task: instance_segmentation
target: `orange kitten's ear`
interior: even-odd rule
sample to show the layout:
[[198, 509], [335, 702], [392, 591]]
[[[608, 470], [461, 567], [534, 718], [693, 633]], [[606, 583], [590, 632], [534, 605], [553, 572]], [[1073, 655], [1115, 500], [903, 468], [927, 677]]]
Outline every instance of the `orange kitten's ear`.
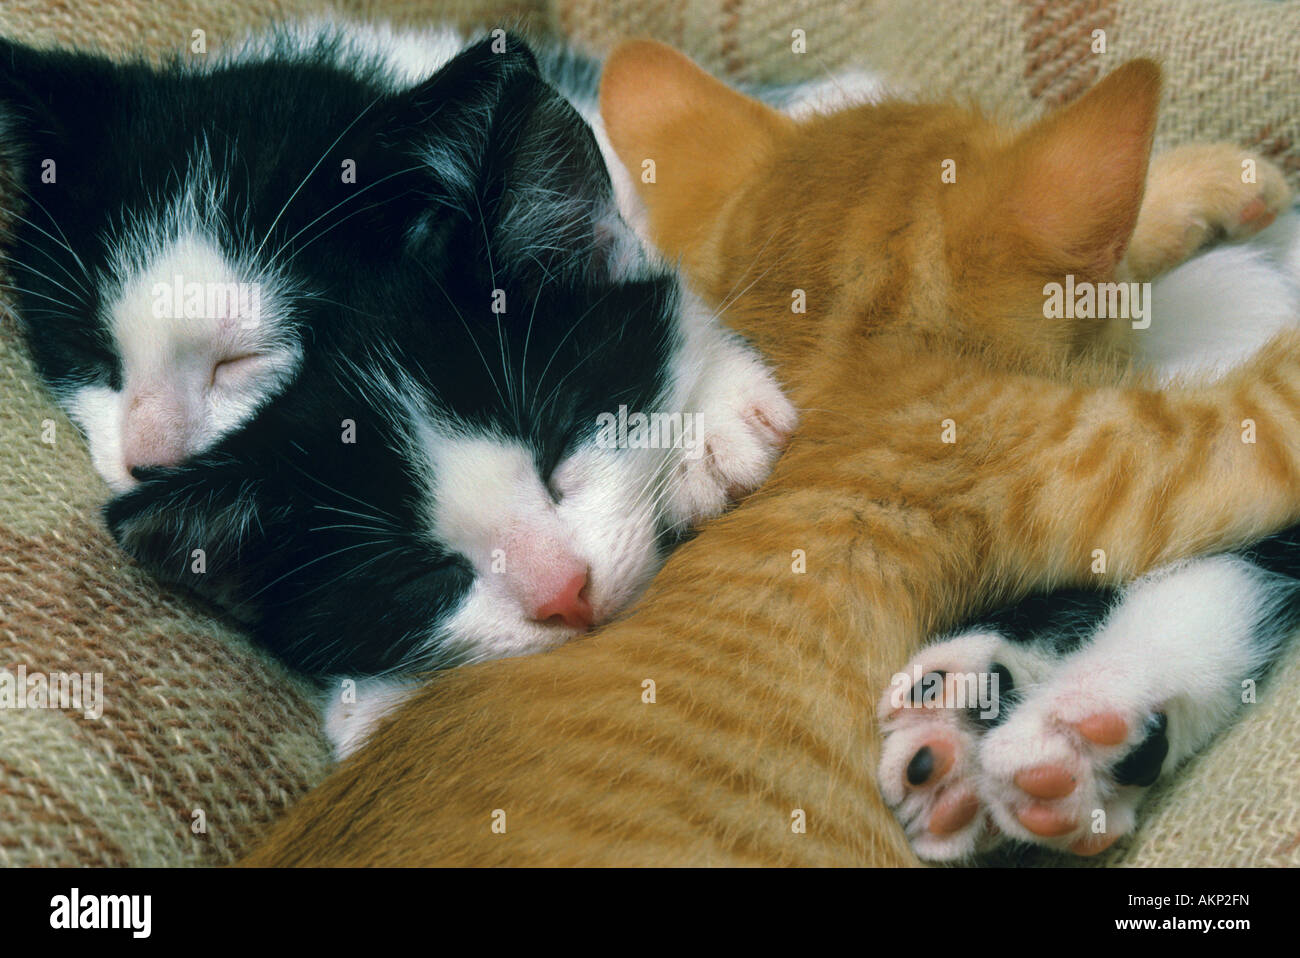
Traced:
[[670, 255], [688, 257], [716, 221], [720, 207], [763, 155], [774, 134], [792, 124], [786, 117], [727, 86], [668, 46], [653, 40], [625, 42], [610, 55], [603, 70], [600, 93], [601, 112], [612, 146], [628, 170], [650, 214], [651, 232], [656, 243]]
[[1076, 102], [1041, 121], [1022, 134], [1011, 147], [1007, 168], [1013, 179], [1007, 190], [1019, 227], [1084, 272], [1100, 276], [1110, 275], [1120, 261], [1134, 230], [1144, 190], [1161, 89], [1160, 68], [1151, 60], [1140, 59], [1121, 65]]

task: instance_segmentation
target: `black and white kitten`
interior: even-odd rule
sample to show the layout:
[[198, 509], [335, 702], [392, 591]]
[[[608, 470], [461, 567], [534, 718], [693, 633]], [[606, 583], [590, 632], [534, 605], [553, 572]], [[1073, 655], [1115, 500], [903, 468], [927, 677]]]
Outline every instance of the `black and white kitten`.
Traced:
[[[231, 609], [292, 664], [313, 672], [398, 673], [550, 648], [611, 617], [644, 587], [670, 541], [764, 479], [796, 417], [762, 360], [645, 251], [620, 215], [595, 135], [569, 102], [544, 81], [526, 44], [504, 33], [467, 46], [448, 32], [408, 40], [382, 30], [353, 33], [327, 28], [275, 33], [208, 67], [152, 68], [5, 44], [0, 51], [0, 111], [8, 169], [25, 200], [9, 265], [21, 318], [41, 376], [87, 436], [96, 466], [119, 495], [106, 509], [118, 542], [164, 577], [187, 583]], [[571, 78], [583, 75], [562, 57], [551, 57]]]
[[[85, 434], [97, 470], [118, 493], [132, 487], [134, 467], [175, 464], [239, 427], [291, 379], [302, 359], [304, 331], [314, 340], [335, 330], [318, 322], [319, 298], [353, 284], [418, 245], [427, 209], [426, 174], [469, 177], [459, 140], [485, 136], [484, 117], [453, 119], [436, 115], [461, 79], [440, 72], [468, 45], [461, 35], [449, 29], [404, 33], [382, 27], [321, 23], [256, 35], [230, 54], [160, 70], [67, 51], [39, 51], [0, 39], [0, 155], [26, 208], [19, 217], [10, 269], [34, 358], [60, 403]], [[637, 227], [643, 215], [627, 175], [606, 142], [596, 103], [600, 64], [553, 41], [540, 47], [540, 69], [589, 123], [607, 161], [623, 218]], [[856, 76], [772, 92], [794, 113], [878, 94], [875, 78]], [[498, 32], [480, 43], [495, 56], [522, 40]], [[641, 251], [630, 241], [616, 255], [640, 259]]]

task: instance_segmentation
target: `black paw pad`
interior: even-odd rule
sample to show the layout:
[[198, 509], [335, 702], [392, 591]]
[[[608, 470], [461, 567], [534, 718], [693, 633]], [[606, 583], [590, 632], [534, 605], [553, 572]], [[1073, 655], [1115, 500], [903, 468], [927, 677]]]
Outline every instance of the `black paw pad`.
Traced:
[[1162, 712], [1156, 712], [1146, 722], [1147, 735], [1113, 770], [1116, 784], [1146, 787], [1154, 783], [1157, 779], [1169, 750], [1167, 731], [1167, 716]]
[[935, 759], [932, 749], [928, 746], [923, 746], [913, 757], [907, 766], [906, 773], [907, 781], [913, 786], [919, 786], [928, 781], [935, 768]]

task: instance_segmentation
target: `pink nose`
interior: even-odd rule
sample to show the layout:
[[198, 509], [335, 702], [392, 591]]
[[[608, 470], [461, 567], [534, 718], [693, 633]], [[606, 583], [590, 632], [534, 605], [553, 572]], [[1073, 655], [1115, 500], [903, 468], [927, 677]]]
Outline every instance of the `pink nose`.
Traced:
[[536, 608], [532, 618], [541, 622], [557, 619], [570, 628], [585, 630], [590, 628], [594, 620], [594, 614], [590, 603], [583, 594], [587, 584], [587, 576], [585, 572], [572, 576], [554, 596]]
[[124, 467], [128, 473], [134, 474], [135, 470], [139, 468], [143, 469], [175, 466], [183, 460], [184, 456], [181, 450], [173, 448], [149, 449], [129, 448], [124, 455]]
[[167, 467], [176, 465], [186, 458], [189, 427], [183, 406], [174, 396], [168, 395], [135, 396], [129, 401], [122, 427], [123, 464], [128, 473], [139, 467]]

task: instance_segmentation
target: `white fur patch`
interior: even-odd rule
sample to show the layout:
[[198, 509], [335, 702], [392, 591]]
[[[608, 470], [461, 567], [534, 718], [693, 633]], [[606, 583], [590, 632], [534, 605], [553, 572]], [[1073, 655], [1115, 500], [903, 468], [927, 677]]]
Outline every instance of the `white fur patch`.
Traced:
[[798, 121], [814, 115], [829, 115], [856, 106], [877, 103], [892, 95], [892, 91], [880, 75], [862, 69], [853, 69], [829, 76], [825, 79], [800, 85], [782, 107], [782, 111]]
[[756, 489], [767, 477], [796, 424], [799, 416], [757, 351], [722, 326], [715, 314], [683, 287], [680, 312], [683, 344], [673, 363], [675, 394], [668, 407], [698, 412], [703, 455], [692, 457], [677, 455], [675, 465], [677, 472], [665, 502], [665, 512], [671, 526], [685, 528], [721, 513], [729, 502]]
[[[383, 719], [402, 705], [419, 688], [414, 682], [378, 677], [340, 680], [326, 693], [323, 711], [326, 736], [333, 746], [335, 761], [341, 761], [357, 751], [373, 733]], [[344, 687], [344, 681], [353, 681], [353, 687]]]
[[470, 661], [530, 653], [554, 647], [581, 633], [559, 623], [534, 621], [531, 612], [560, 581], [554, 577], [585, 570], [588, 582], [586, 595], [598, 622], [609, 619], [642, 589], [659, 564], [654, 490], [665, 456], [658, 450], [601, 449], [590, 443], [580, 448], [556, 469], [567, 489], [559, 502], [554, 502], [528, 451], [518, 444], [490, 436], [452, 433], [425, 421], [418, 461], [426, 463], [427, 519], [430, 537], [470, 560], [477, 576], [469, 594], [431, 641], [448, 643]]
[[61, 401], [69, 416], [85, 435], [93, 467], [115, 493], [128, 491], [136, 482], [127, 471], [122, 450], [121, 430], [123, 419], [122, 394], [106, 386], [86, 386], [75, 390]]
[[1247, 243], [1220, 246], [1195, 257], [1156, 280], [1151, 291], [1151, 328], [1133, 332], [1137, 358], [1169, 379], [1189, 374], [1221, 375], [1246, 360], [1279, 331], [1300, 321], [1300, 214], [1291, 211]]
[[95, 467], [114, 491], [123, 491], [133, 484], [129, 467], [171, 464], [206, 449], [244, 423], [266, 398], [284, 386], [301, 361], [301, 346], [286, 333], [283, 290], [275, 274], [258, 274], [229, 260], [196, 222], [181, 212], [150, 226], [139, 226], [118, 241], [116, 292], [107, 298], [104, 320], [115, 341], [122, 363], [123, 387], [120, 393], [99, 385], [74, 390], [64, 403], [86, 434]]

